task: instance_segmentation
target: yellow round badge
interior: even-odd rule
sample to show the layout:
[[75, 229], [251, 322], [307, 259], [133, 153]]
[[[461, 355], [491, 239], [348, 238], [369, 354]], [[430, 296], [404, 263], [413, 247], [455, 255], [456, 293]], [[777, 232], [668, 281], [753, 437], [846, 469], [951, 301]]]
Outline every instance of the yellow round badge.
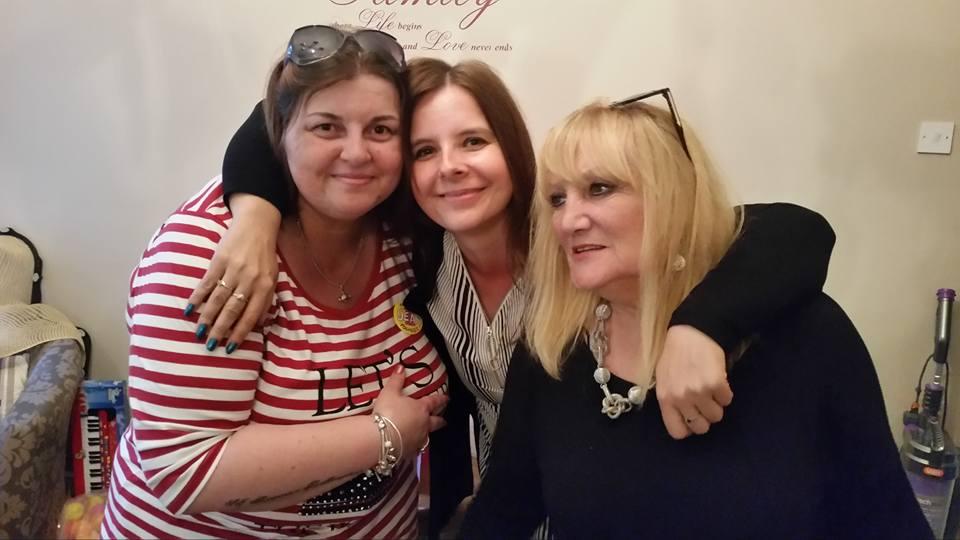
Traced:
[[423, 324], [421, 317], [407, 310], [402, 303], [397, 303], [393, 309], [393, 317], [396, 324], [399, 329], [408, 334], [414, 334], [422, 330]]

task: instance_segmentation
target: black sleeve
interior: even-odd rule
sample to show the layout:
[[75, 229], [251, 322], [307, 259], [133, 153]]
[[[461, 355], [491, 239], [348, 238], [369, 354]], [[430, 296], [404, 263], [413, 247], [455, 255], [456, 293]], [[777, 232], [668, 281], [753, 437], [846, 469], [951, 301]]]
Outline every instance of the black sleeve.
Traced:
[[815, 318], [827, 322], [819, 325], [813, 352], [818, 356], [817, 369], [826, 382], [822, 425], [826, 426], [825, 441], [830, 450], [833, 472], [828, 479], [831, 484], [825, 506], [830, 509], [834, 538], [911, 539], [933, 539], [932, 532], [918, 504], [899, 458], [899, 453], [891, 433], [878, 378], [868, 351], [852, 322], [831, 299], [821, 303]]
[[777, 319], [821, 291], [826, 278], [830, 256], [836, 237], [829, 223], [818, 213], [796, 205], [785, 203], [745, 205], [742, 232], [722, 260], [691, 292], [672, 315], [671, 325], [690, 325], [705, 333], [729, 353], [744, 339], [758, 331], [766, 322]]
[[458, 376], [448, 368], [449, 386], [449, 401], [444, 414], [446, 426], [430, 434], [429, 462], [430, 472], [430, 504], [427, 537], [432, 539], [439, 538], [440, 534], [461, 502], [473, 492], [472, 458], [470, 453], [469, 406], [472, 397], [459, 380]]
[[462, 539], [529, 538], [545, 517], [535, 442], [536, 408], [533, 398], [538, 380], [543, 378], [542, 369], [529, 355], [524, 347], [518, 344], [510, 361], [501, 408], [492, 445], [489, 466], [475, 499], [469, 508], [460, 531]]
[[[470, 441], [469, 417], [473, 410], [474, 398], [466, 388], [451, 364], [443, 339], [424, 306], [422, 310], [413, 312], [423, 314], [424, 330], [445, 365], [449, 384], [448, 391], [449, 401], [444, 412], [446, 426], [431, 433], [429, 455], [430, 481], [430, 504], [427, 537], [431, 539], [439, 538], [442, 531], [461, 502], [473, 492], [473, 474]], [[406, 303], [412, 304], [409, 294]]]
[[430, 505], [427, 537], [431, 539], [438, 538], [458, 506], [466, 497], [473, 493], [473, 472], [470, 442], [469, 416], [475, 412], [475, 401], [473, 396], [461, 381], [456, 370], [452, 365], [444, 339], [429, 313], [425, 293], [421, 286], [414, 286], [404, 300], [405, 308], [420, 316], [423, 322], [423, 330], [445, 366], [449, 384], [448, 391], [449, 401], [444, 412], [446, 426], [430, 434], [429, 466], [430, 472]]
[[254, 108], [251, 114], [232, 137], [225, 154], [222, 170], [224, 198], [229, 206], [229, 196], [235, 193], [248, 193], [266, 200], [278, 208], [282, 214], [287, 214], [291, 205], [291, 197], [286, 179], [286, 171], [274, 152], [269, 141], [265, 122], [265, 118], [261, 101]]

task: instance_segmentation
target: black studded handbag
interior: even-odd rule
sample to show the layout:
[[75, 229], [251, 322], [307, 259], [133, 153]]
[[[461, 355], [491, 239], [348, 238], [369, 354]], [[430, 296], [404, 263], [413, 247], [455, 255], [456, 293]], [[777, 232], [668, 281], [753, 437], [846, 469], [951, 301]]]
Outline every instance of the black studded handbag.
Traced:
[[305, 516], [327, 514], [341, 514], [362, 511], [371, 508], [383, 499], [394, 482], [394, 476], [382, 476], [374, 474], [369, 476], [364, 472], [356, 477], [332, 490], [309, 500], [300, 505], [299, 514]]

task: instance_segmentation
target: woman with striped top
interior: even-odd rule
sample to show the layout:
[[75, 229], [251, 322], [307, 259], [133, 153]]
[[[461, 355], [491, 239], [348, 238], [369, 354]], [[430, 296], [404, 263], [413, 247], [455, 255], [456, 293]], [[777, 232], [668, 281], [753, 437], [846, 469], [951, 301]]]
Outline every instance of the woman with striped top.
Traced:
[[[409, 220], [415, 227], [414, 263], [418, 285], [405, 301], [440, 331], [436, 346], [446, 345], [453, 389], [461, 381], [471, 393], [464, 408], [453, 394], [446, 416], [449, 425], [438, 433], [461, 429], [468, 411], [475, 415], [481, 475], [486, 469], [489, 448], [498, 415], [508, 361], [521, 336], [524, 287], [521, 280], [529, 234], [528, 212], [534, 186], [535, 164], [531, 140], [518, 107], [500, 78], [484, 63], [472, 61], [451, 66], [439, 60], [418, 58], [408, 63], [412, 111], [410, 144], [412, 191], [424, 213], [412, 212]], [[789, 307], [821, 290], [834, 237], [829, 225], [817, 213], [791, 205], [751, 205], [745, 209], [743, 233], [728, 255], [675, 312], [657, 372], [657, 391], [667, 429], [675, 439], [706, 432], [732, 398], [726, 379], [724, 357], [739, 341]], [[276, 179], [276, 164], [263, 141], [263, 116], [258, 107], [232, 140], [224, 164], [225, 189], [232, 193], [231, 204], [239, 218], [221, 246], [213, 266], [191, 298], [195, 303], [207, 298], [211, 308], [202, 321], [214, 325], [216, 335], [225, 337], [238, 316], [230, 340], [243, 335], [260, 314], [233, 301], [210, 285], [220, 278], [248, 284], [271, 273], [261, 254], [273, 242], [271, 224], [288, 210]], [[432, 491], [442, 486], [455, 497], [470, 493], [461, 485], [463, 463], [431, 451]], [[431, 504], [449, 508], [449, 502], [431, 493]], [[442, 521], [443, 509], [430, 517]]]
[[[258, 538], [286, 536], [324, 538], [417, 537], [418, 481], [412, 460], [425, 445], [429, 431], [439, 427], [448, 384], [445, 365], [423, 331], [422, 321], [401, 304], [413, 282], [410, 242], [398, 233], [396, 189], [403, 171], [402, 123], [405, 92], [402, 49], [390, 36], [372, 31], [346, 33], [331, 27], [305, 27], [294, 32], [286, 56], [272, 70], [264, 106], [269, 122], [269, 141], [290, 177], [293, 209], [280, 227], [275, 258], [280, 269], [265, 324], [225, 349], [183, 317], [187, 297], [209, 265], [215, 248], [233, 221], [217, 177], [167, 219], [151, 240], [131, 278], [127, 320], [131, 334], [129, 386], [132, 422], [119, 447], [101, 533], [103, 538]], [[233, 300], [246, 301], [244, 290], [231, 290]]]

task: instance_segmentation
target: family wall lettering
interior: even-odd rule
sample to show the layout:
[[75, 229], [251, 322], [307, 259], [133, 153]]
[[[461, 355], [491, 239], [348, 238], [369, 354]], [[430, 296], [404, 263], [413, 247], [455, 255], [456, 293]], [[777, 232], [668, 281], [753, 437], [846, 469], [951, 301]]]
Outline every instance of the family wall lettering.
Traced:
[[[478, 24], [484, 16], [502, 0], [327, 0], [333, 5], [354, 9], [346, 19], [337, 22], [383, 31], [396, 36], [406, 51], [438, 52], [442, 51], [467, 53], [474, 55], [485, 53], [509, 53], [514, 49], [509, 42], [493, 42], [471, 39], [469, 30]], [[433, 23], [427, 25], [416, 15], [422, 15], [430, 10], [430, 21], [436, 21], [435, 13], [450, 14], [449, 25]]]

